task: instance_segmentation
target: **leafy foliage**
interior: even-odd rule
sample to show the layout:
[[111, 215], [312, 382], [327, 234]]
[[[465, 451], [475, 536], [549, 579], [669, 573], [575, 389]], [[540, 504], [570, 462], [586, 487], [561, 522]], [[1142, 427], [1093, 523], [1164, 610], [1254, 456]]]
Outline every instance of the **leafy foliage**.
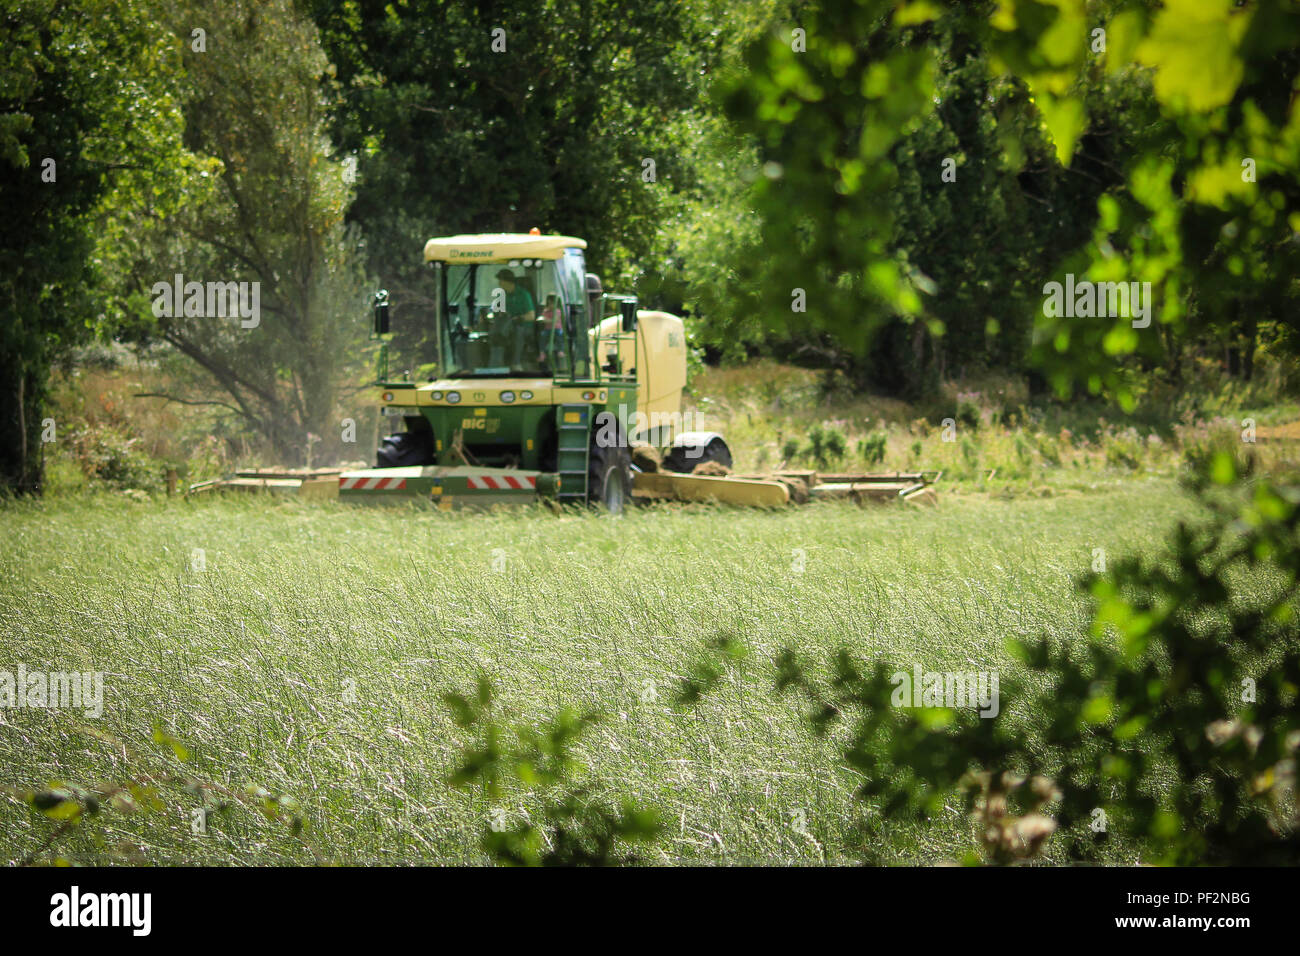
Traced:
[[678, 193], [691, 187], [691, 124], [700, 89], [720, 42], [694, 5], [662, 0], [630, 4], [602, 0], [581, 4], [511, 0], [487, 8], [427, 0], [389, 4], [311, 3], [326, 52], [337, 69], [337, 102], [333, 126], [340, 151], [357, 160], [357, 198], [349, 216], [370, 239], [370, 262], [392, 297], [395, 324], [428, 308], [428, 288], [418, 253], [429, 236], [467, 232], [525, 232], [532, 227], [587, 239], [589, 268], [622, 279], [651, 264], [661, 221]]
[[887, 448], [887, 434], [882, 431], [873, 431], [866, 438], [859, 440], [857, 450], [859, 456], [869, 464], [878, 464], [884, 461]]
[[[183, 100], [186, 143], [208, 161], [186, 178], [186, 207], [166, 215], [147, 191], [119, 212], [121, 228], [134, 234], [119, 254], [126, 323], [142, 338], [160, 337], [189, 359], [189, 382], [162, 397], [225, 406], [273, 447], [282, 460], [303, 460], [312, 435], [335, 436], [342, 390], [360, 380], [366, 331], [365, 314], [367, 288], [359, 237], [343, 223], [353, 197], [342, 162], [332, 159], [322, 82], [329, 68], [312, 23], [290, 2], [224, 5], [218, 10], [176, 4], [167, 14], [185, 69]], [[188, 281], [259, 282], [261, 316], [248, 328], [237, 318], [171, 316], [156, 318], [141, 293], [181, 272]], [[201, 22], [206, 30], [202, 48], [196, 50], [190, 27]]]
[[99, 0], [71, 5], [49, 0], [28, 0], [6, 6], [0, 26], [0, 159], [7, 173], [0, 177], [0, 205], [7, 215], [0, 231], [0, 387], [5, 391], [0, 414], [0, 487], [31, 493], [41, 486], [40, 434], [51, 363], [88, 338], [100, 323], [111, 275], [94, 254], [105, 210], [145, 182], [162, 205], [173, 199], [173, 171], [187, 164], [175, 102], [179, 71], [147, 3], [136, 0]]
[[[1291, 237], [1300, 219], [1300, 115], [1293, 99], [1300, 68], [1300, 14], [1284, 3], [1166, 2], [1157, 10], [1144, 4], [1107, 4], [1109, 45], [1104, 60], [1105, 71], [1127, 82], [1150, 80], [1158, 115], [1134, 145], [1113, 157], [1124, 172], [1124, 187], [1101, 197], [1093, 237], [1061, 271], [1085, 272], [1091, 281], [1151, 281], [1156, 300], [1155, 323], [1147, 330], [1134, 329], [1127, 318], [1076, 322], [1040, 317], [1035, 352], [1061, 391], [1080, 381], [1094, 393], [1111, 392], [1129, 409], [1136, 400], [1133, 366], [1124, 357], [1140, 355], [1149, 370], [1164, 355], [1172, 356], [1172, 372], [1178, 374], [1178, 336], [1206, 334], [1232, 346], [1230, 371], [1249, 372], [1256, 336], [1262, 325], [1276, 335], [1293, 324], [1296, 265]], [[1053, 62], [1049, 56], [1063, 41], [1047, 28], [1040, 32], [1001, 28], [1004, 46], [1012, 64], [1038, 51], [1043, 65], [1025, 72], [1031, 86], [1065, 89], [1078, 80], [1076, 63]], [[1100, 104], [1085, 101], [1069, 122], [1077, 128], [1093, 120]], [[1245, 366], [1231, 367], [1242, 349]]]
[[705, 654], [695, 661], [689, 674], [681, 680], [674, 702], [679, 706], [691, 706], [699, 702], [706, 694], [715, 689], [727, 673], [729, 667], [739, 663], [747, 656], [748, 651], [742, 642], [724, 632], [713, 637]]
[[1192, 484], [1209, 513], [1200, 523], [1179, 525], [1166, 556], [1122, 559], [1105, 574], [1093, 573], [1081, 582], [1094, 601], [1091, 642], [1085, 655], [1045, 640], [1015, 643], [1012, 648], [1043, 680], [1001, 686], [1001, 714], [989, 719], [941, 706], [899, 710], [890, 667], [883, 662], [865, 670], [844, 650], [833, 659], [829, 682], [818, 682], [789, 649], [778, 659], [778, 690], [797, 690], [807, 703], [807, 720], [820, 732], [846, 724], [842, 758], [863, 780], [857, 792], [887, 819], [934, 816], [956, 794], [974, 814], [985, 860], [1008, 863], [1040, 853], [1054, 832], [1069, 860], [1102, 859], [1109, 832], [1120, 829], [1135, 838], [1143, 857], [1174, 864], [1274, 864], [1300, 861], [1300, 816], [1295, 797], [1296, 754], [1300, 746], [1300, 633], [1296, 626], [1300, 581], [1300, 488], [1261, 481], [1238, 487], [1238, 463], [1222, 454]]
[[449, 777], [453, 787], [477, 789], [490, 799], [500, 798], [512, 784], [534, 792], [532, 806], [508, 824], [503, 809], [489, 813], [482, 839], [482, 847], [495, 861], [513, 866], [603, 865], [636, 862], [625, 844], [652, 840], [661, 831], [657, 813], [626, 797], [615, 806], [600, 798], [594, 785], [569, 781], [582, 766], [570, 751], [588, 728], [600, 719], [595, 713], [579, 714], [564, 708], [539, 728], [522, 724], [511, 730], [498, 722], [493, 713], [494, 695], [490, 681], [481, 677], [473, 695], [450, 693], [443, 697], [459, 727], [477, 732], [477, 741], [464, 747], [459, 765]]
[[817, 423], [809, 429], [807, 452], [809, 459], [821, 468], [825, 468], [842, 459], [847, 449], [847, 441], [843, 431], [832, 423]]
[[[288, 794], [274, 793], [254, 783], [236, 789], [206, 777], [193, 768], [194, 755], [186, 744], [165, 730], [161, 723], [155, 723], [151, 737], [162, 752], [171, 754], [171, 761], [156, 754], [142, 755], [121, 740], [104, 731], [84, 725], [75, 727], [78, 734], [112, 748], [135, 769], [115, 780], [84, 784], [68, 781], [51, 781], [39, 789], [1, 788], [46, 819], [57, 824], [19, 862], [23, 865], [73, 866], [77, 854], [62, 845], [78, 835], [100, 850], [105, 848], [114, 815], [155, 817], [169, 811], [182, 813], [196, 832], [205, 832], [241, 807], [285, 829], [291, 837], [311, 850], [319, 863], [324, 860], [307, 838], [308, 822], [296, 799]], [[112, 854], [124, 862], [139, 862], [138, 849], [122, 843]]]
[[[755, 240], [736, 253], [728, 287], [738, 307], [705, 323], [713, 343], [730, 349], [778, 344], [810, 363], [843, 368], [859, 383], [893, 393], [920, 394], [946, 375], [987, 365], [1022, 369], [1030, 356], [1064, 394], [1076, 386], [1113, 396], [1131, 410], [1139, 394], [1138, 373], [1179, 375], [1185, 345], [1208, 340], [1228, 348], [1228, 372], [1249, 378], [1257, 341], [1292, 342], [1298, 130], [1294, 96], [1300, 16], [1281, 3], [1171, 3], [1008, 0], [1000, 5], [830, 0], [808, 6], [747, 48], [748, 73], [730, 80], [725, 109], [755, 146], [758, 176], [748, 194], [759, 222], [745, 227]], [[1067, 272], [1091, 281], [1150, 281], [1156, 304], [1151, 329], [1133, 329], [1128, 315], [1099, 319], [1048, 317], [1043, 308], [1043, 286]], [[791, 307], [794, 290], [803, 290], [807, 312]]]

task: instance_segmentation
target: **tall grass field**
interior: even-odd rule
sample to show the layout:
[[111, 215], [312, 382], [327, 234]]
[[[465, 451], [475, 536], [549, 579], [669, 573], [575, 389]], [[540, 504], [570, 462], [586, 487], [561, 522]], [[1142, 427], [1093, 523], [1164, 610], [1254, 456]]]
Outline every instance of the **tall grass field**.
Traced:
[[[670, 505], [634, 509], [618, 517], [530, 509], [477, 514], [242, 497], [128, 499], [104, 494], [0, 506], [0, 669], [104, 672], [103, 713], [30, 707], [0, 708], [0, 860], [15, 862], [199, 864], [482, 864], [484, 828], [534, 812], [530, 793], [509, 787], [494, 796], [448, 783], [471, 740], [442, 699], [489, 677], [512, 724], [540, 724], [565, 706], [602, 715], [576, 745], [578, 779], [615, 802], [627, 796], [658, 812], [664, 832], [638, 852], [645, 863], [934, 863], [956, 858], [972, 845], [971, 825], [958, 807], [922, 825], [871, 825], [872, 807], [852, 795], [857, 782], [837, 758], [836, 739], [812, 734], [795, 699], [774, 694], [774, 658], [785, 647], [823, 666], [836, 647], [907, 669], [994, 670], [1032, 680], [1004, 649], [1008, 638], [1043, 635], [1084, 645], [1088, 609], [1074, 582], [1099, 554], [1150, 553], [1193, 506], [1172, 480], [1132, 479], [1104, 490], [1012, 500], [949, 494], [934, 508], [821, 503], [774, 513]], [[35, 811], [22, 794], [62, 785], [100, 788], [128, 779], [154, 782], [118, 793], [96, 818], [68, 827]], [[703, 650], [721, 636], [741, 639], [751, 652], [695, 707], [675, 706], [674, 697]], [[1108, 850], [1118, 863], [1135, 860], [1119, 837]]]

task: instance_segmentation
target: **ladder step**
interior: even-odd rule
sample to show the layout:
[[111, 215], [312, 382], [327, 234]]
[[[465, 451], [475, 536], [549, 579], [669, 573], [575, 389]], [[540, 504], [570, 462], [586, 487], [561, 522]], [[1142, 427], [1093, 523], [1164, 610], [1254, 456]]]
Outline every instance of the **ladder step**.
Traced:
[[560, 478], [560, 490], [557, 497], [569, 500], [585, 500], [587, 491], [587, 482], [590, 424], [590, 405], [561, 404], [556, 410], [557, 436], [557, 472]]

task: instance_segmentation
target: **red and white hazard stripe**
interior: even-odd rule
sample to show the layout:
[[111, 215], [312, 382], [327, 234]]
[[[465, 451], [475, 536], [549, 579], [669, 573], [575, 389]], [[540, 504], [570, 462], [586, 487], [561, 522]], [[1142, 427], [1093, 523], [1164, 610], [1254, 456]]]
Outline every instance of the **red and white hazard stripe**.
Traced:
[[536, 476], [525, 476], [521, 477], [506, 475], [504, 476], [469, 476], [467, 480], [469, 489], [484, 490], [513, 490], [535, 489], [536, 483]]
[[406, 488], [406, 479], [393, 477], [341, 477], [340, 482], [340, 488], [344, 490], [400, 490]]

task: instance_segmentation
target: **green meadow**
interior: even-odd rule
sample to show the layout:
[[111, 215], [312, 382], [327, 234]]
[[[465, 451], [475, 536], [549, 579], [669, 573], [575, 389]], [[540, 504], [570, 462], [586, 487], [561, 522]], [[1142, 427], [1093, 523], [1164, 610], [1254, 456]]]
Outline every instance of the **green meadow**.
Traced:
[[[947, 493], [934, 508], [820, 503], [773, 513], [694, 506], [640, 507], [618, 517], [529, 509], [480, 514], [238, 497], [133, 500], [104, 493], [0, 505], [0, 637], [7, 669], [104, 673], [102, 712], [26, 707], [0, 709], [0, 860], [99, 864], [484, 863], [484, 830], [535, 813], [537, 793], [509, 786], [494, 796], [448, 783], [474, 734], [456, 724], [442, 697], [490, 678], [507, 725], [540, 726], [564, 707], [601, 716], [574, 744], [575, 777], [594, 798], [631, 799], [658, 812], [663, 833], [637, 850], [642, 862], [749, 863], [938, 862], [957, 858], [972, 845], [971, 825], [958, 807], [923, 824], [870, 824], [874, 807], [854, 797], [855, 779], [837, 758], [836, 739], [812, 734], [795, 699], [774, 694], [774, 658], [788, 647], [824, 668], [832, 651], [845, 646], [862, 660], [941, 670], [992, 670], [1033, 680], [1006, 651], [1007, 639], [1047, 634], [1062, 642], [1085, 642], [1088, 606], [1074, 583], [1101, 548], [1109, 555], [1151, 551], [1193, 506], [1172, 480], [1132, 478], [1092, 488], [1007, 500], [976, 493]], [[720, 637], [739, 639], [750, 650], [697, 705], [678, 707], [674, 699], [701, 653]], [[24, 795], [58, 787], [87, 787], [103, 805], [74, 823], [40, 814]], [[1121, 837], [1107, 851], [1115, 861], [1133, 861]]]

